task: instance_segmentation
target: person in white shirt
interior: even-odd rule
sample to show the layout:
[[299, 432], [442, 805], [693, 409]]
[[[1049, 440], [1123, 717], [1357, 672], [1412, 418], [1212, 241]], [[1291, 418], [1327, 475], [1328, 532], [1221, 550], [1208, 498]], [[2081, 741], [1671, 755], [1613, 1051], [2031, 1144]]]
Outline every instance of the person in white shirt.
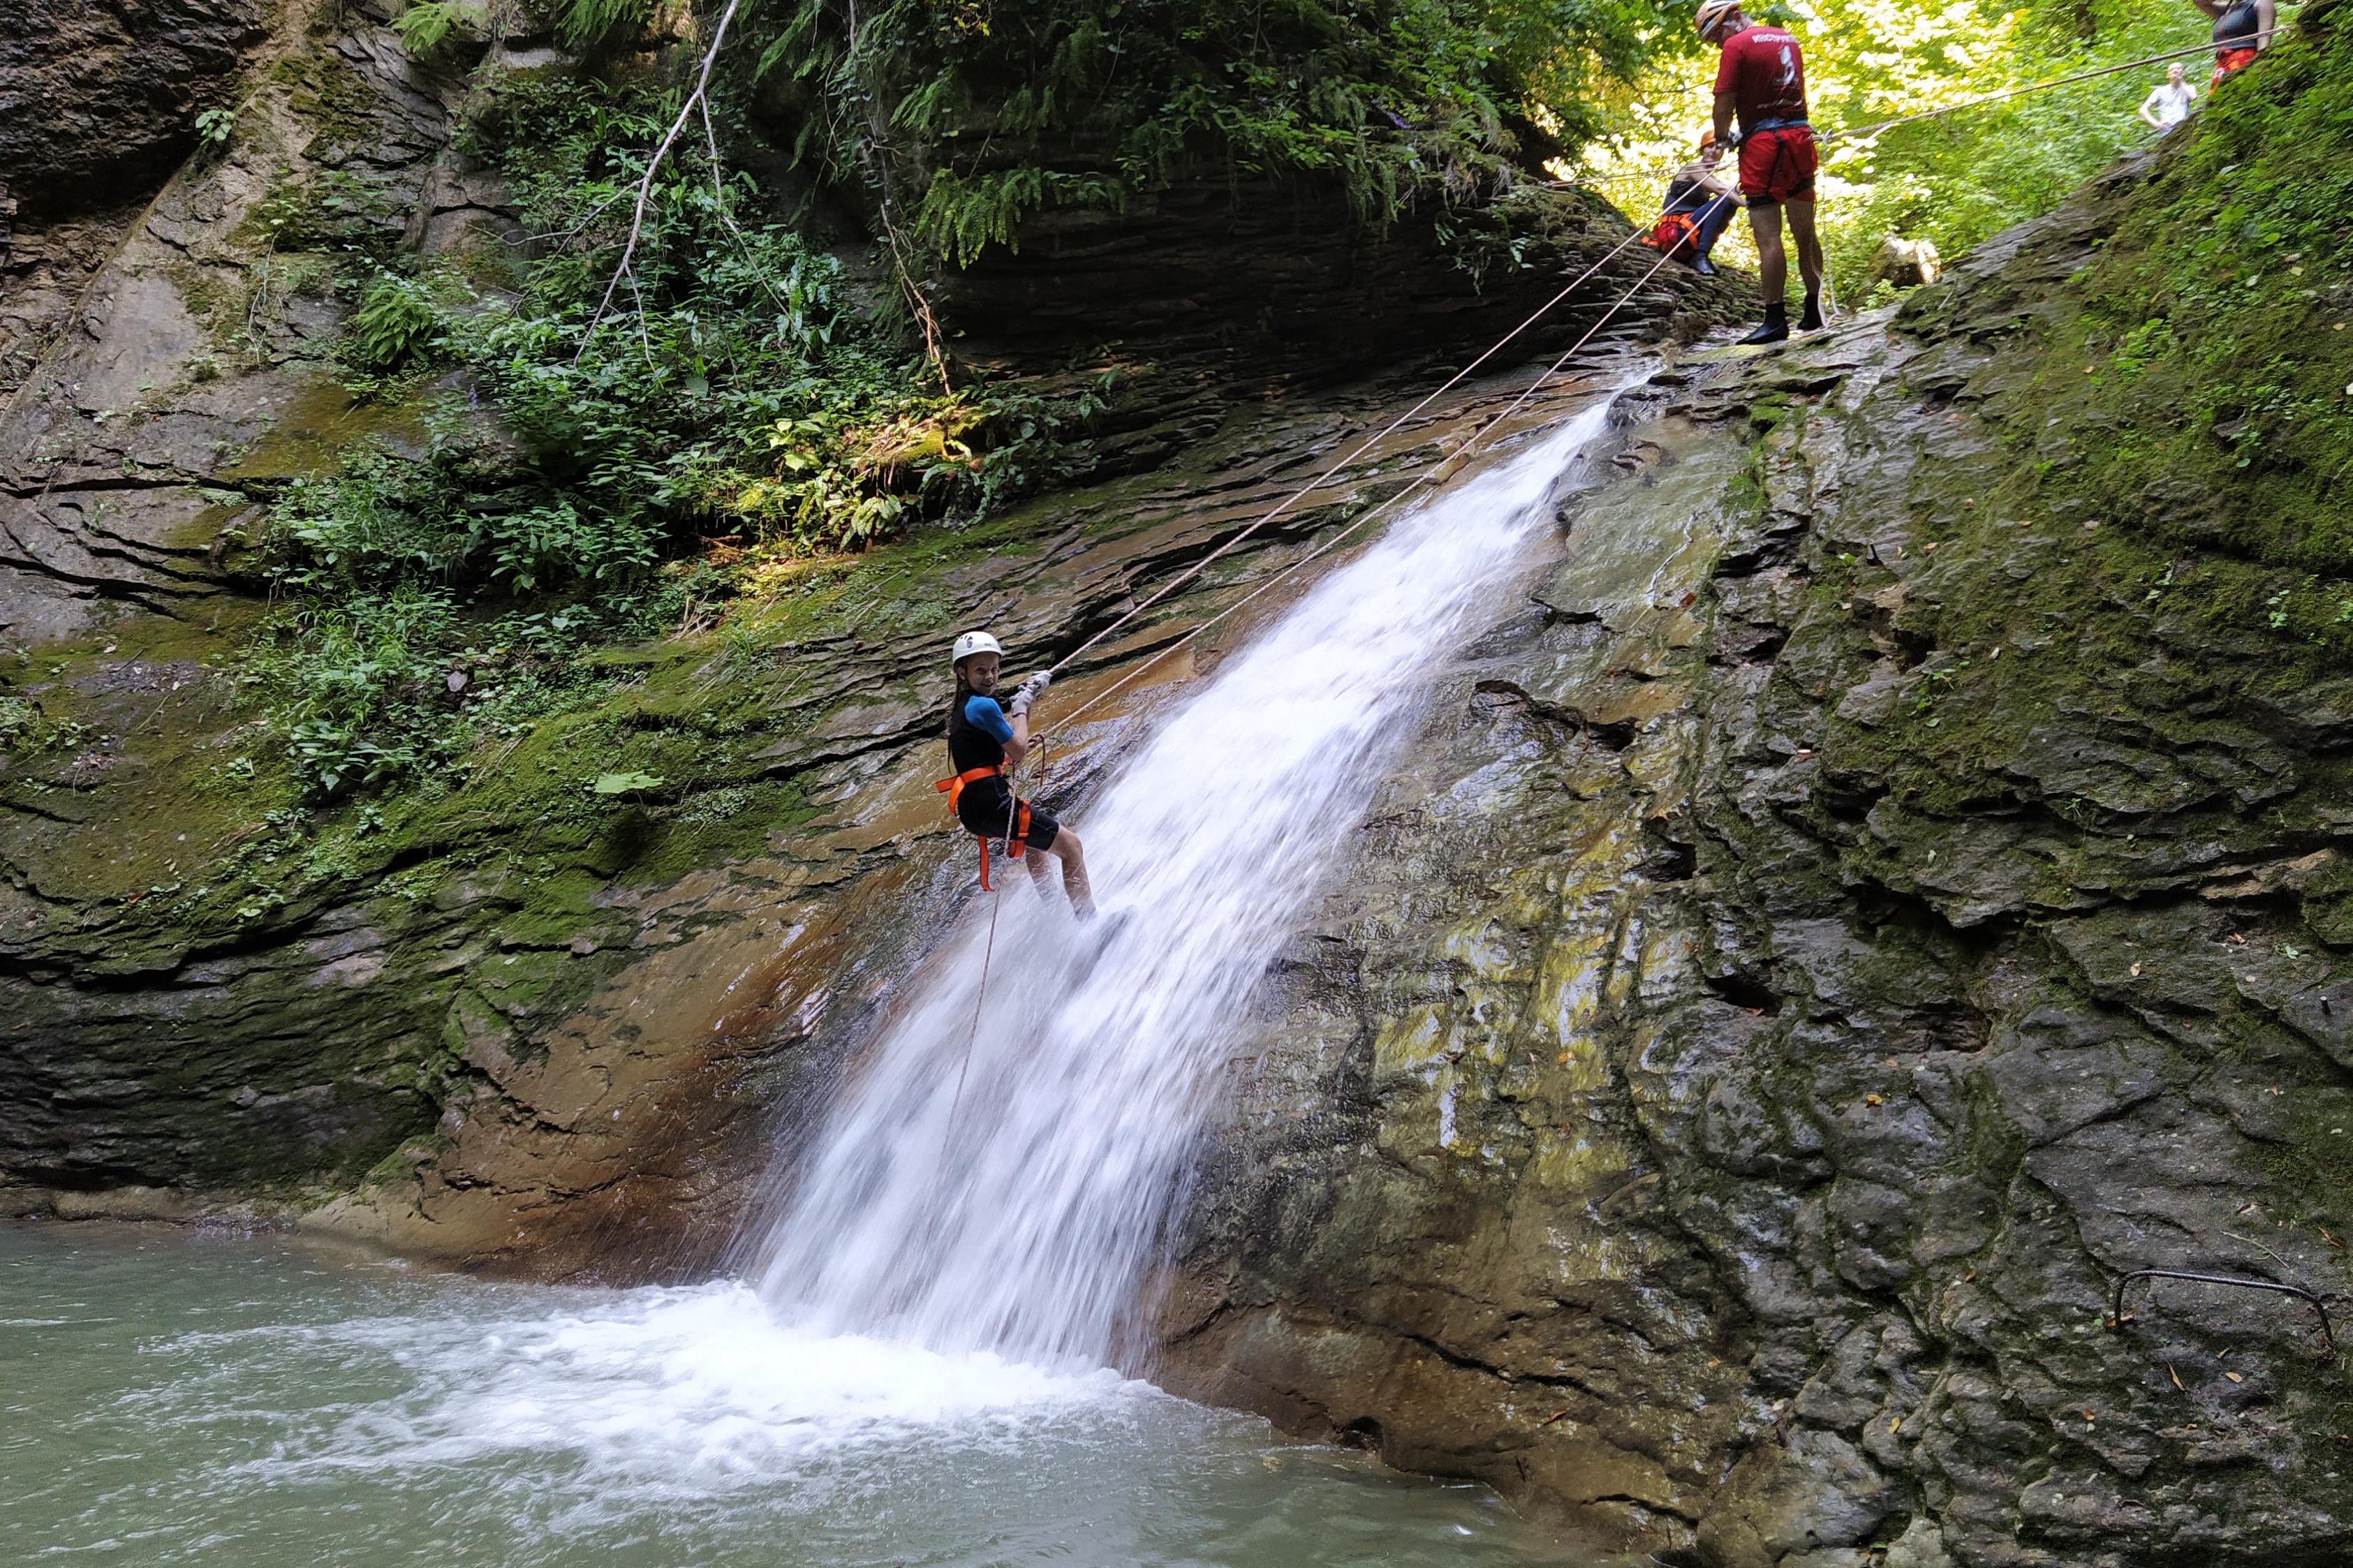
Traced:
[[2168, 131], [2187, 118], [2194, 102], [2195, 91], [2186, 82], [2184, 67], [2177, 62], [2168, 68], [2167, 80], [2153, 89], [2138, 108], [2138, 116], [2148, 125], [2161, 132]]

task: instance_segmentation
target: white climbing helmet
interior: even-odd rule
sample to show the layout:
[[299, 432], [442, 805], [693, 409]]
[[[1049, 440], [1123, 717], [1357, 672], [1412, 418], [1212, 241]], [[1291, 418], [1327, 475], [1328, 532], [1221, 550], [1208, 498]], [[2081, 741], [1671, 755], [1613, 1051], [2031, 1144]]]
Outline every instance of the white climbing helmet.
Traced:
[[959, 665], [968, 657], [981, 653], [994, 653], [1002, 656], [1003, 650], [997, 638], [986, 632], [973, 631], [960, 635], [953, 645], [952, 666]]
[[1728, 16], [1739, 10], [1739, 0], [1700, 0], [1695, 17], [1695, 26], [1701, 36], [1704, 38]]

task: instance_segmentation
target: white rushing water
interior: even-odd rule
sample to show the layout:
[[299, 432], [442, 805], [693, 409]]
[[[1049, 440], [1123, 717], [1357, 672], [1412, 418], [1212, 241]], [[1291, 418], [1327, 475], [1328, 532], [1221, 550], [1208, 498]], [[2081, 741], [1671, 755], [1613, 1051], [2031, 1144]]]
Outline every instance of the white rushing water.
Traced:
[[0, 1224], [0, 1364], [9, 1418], [0, 1428], [0, 1563], [102, 1561], [195, 1567], [431, 1563], [437, 1568], [988, 1568], [1050, 1561], [1065, 1568], [1511, 1568], [1556, 1558], [1481, 1488], [1434, 1485], [1383, 1471], [1364, 1456], [1284, 1441], [1259, 1419], [1198, 1407], [1103, 1369], [1061, 1370], [782, 1325], [742, 1282], [627, 1291], [485, 1284], [278, 1237], [200, 1228]]
[[1203, 1118], [1254, 985], [1362, 818], [1368, 795], [1415, 732], [1419, 695], [1527, 559], [1556, 489], [1606, 424], [1607, 400], [1404, 517], [1168, 712], [1071, 823], [1084, 837], [1098, 901], [1133, 915], [1089, 970], [1082, 933], [1063, 910], [1039, 902], [1018, 869], [1006, 876], [977, 1035], [972, 1028], [987, 942], [986, 905], [961, 923], [858, 1065], [765, 1240], [758, 1289], [780, 1317], [804, 1331], [903, 1340], [939, 1352], [995, 1352], [1012, 1359], [1098, 1366], [1112, 1359], [1117, 1323], [1159, 1247]]

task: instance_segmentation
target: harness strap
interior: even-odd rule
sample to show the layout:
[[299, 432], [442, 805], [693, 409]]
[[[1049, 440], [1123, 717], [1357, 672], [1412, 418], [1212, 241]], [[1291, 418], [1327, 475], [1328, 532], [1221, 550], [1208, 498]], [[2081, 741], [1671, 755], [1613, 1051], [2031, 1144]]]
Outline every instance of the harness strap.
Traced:
[[961, 794], [967, 784], [999, 775], [1002, 765], [976, 767], [966, 771], [951, 779], [937, 781], [934, 785], [935, 791], [946, 793], [949, 796], [947, 805], [952, 814], [956, 811]]
[[[948, 780], [935, 781], [934, 791], [947, 794], [949, 810], [955, 815], [963, 790], [967, 784], [1000, 775], [1001, 766], [975, 767]], [[1012, 833], [1007, 838], [1008, 858], [1018, 859], [1023, 857], [1031, 824], [1031, 809], [1028, 803], [1017, 800]], [[981, 887], [984, 891], [995, 891], [989, 881], [990, 855], [988, 835], [978, 834]]]

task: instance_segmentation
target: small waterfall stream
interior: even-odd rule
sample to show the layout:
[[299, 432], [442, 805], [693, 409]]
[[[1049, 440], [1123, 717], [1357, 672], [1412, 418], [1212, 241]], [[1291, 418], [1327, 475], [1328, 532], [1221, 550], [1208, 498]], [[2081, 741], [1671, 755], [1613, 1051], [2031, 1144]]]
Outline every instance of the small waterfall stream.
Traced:
[[960, 1106], [955, 1081], [978, 986], [984, 921], [967, 914], [858, 1065], [786, 1205], [746, 1238], [762, 1260], [754, 1279], [614, 1291], [487, 1285], [239, 1233], [0, 1226], [0, 1322], [10, 1325], [13, 1416], [40, 1461], [0, 1468], [0, 1557], [128, 1551], [143, 1562], [379, 1561], [424, 1555], [456, 1568], [568, 1564], [974, 1568], [1046, 1559], [1077, 1567], [1343, 1568], [1375, 1561], [1412, 1568], [1560, 1562], [1556, 1547], [1478, 1488], [1415, 1481], [1342, 1450], [1284, 1442], [1256, 1419], [1190, 1405], [1111, 1370], [1116, 1329], [1168, 1227], [1212, 1093], [1264, 968], [1361, 821], [1370, 789], [1416, 732], [1421, 691], [1530, 563], [1555, 491], [1607, 417], [1595, 407], [1400, 521], [1168, 710], [1080, 816], [1106, 904], [1135, 913], [1088, 969], [1075, 923], [1008, 877], [987, 1000]]
[[1091, 964], [1084, 928], [1036, 898], [1018, 868], [1006, 875], [984, 1002], [980, 1000], [987, 910], [969, 911], [853, 1072], [780, 1212], [765, 1219], [755, 1279], [770, 1308], [802, 1331], [905, 1340], [938, 1352], [989, 1351], [1012, 1360], [1099, 1366], [1112, 1359], [1118, 1322], [1161, 1243], [1209, 1100], [1256, 983], [1362, 817], [1370, 790], [1412, 738], [1428, 679], [1485, 614], [1546, 525], [1556, 490], [1607, 423], [1607, 399], [1401, 519], [1184, 699], [1078, 814], [1100, 902], [1131, 916]]

